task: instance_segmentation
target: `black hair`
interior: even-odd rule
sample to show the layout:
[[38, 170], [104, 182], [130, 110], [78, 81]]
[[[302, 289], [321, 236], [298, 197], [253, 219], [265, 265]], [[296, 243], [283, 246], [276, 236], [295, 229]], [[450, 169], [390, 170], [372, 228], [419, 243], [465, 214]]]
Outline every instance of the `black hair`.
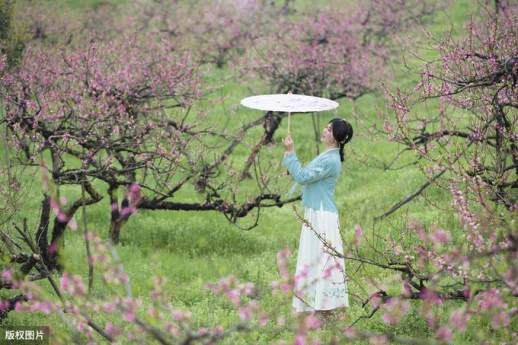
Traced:
[[331, 123], [333, 136], [337, 143], [339, 147], [340, 158], [343, 163], [344, 159], [344, 154], [343, 152], [345, 144], [349, 142], [353, 135], [353, 129], [350, 123], [343, 119], [339, 118], [335, 118], [328, 122]]

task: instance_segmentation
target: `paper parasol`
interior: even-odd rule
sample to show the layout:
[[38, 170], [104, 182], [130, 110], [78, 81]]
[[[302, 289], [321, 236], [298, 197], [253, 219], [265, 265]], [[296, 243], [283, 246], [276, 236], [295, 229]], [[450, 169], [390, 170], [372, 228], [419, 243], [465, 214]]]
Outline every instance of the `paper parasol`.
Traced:
[[288, 133], [291, 133], [290, 117], [291, 113], [310, 112], [316, 112], [335, 109], [340, 105], [337, 102], [324, 98], [295, 94], [270, 94], [268, 95], [261, 95], [248, 97], [241, 100], [241, 105], [251, 108], [268, 111], [288, 112]]

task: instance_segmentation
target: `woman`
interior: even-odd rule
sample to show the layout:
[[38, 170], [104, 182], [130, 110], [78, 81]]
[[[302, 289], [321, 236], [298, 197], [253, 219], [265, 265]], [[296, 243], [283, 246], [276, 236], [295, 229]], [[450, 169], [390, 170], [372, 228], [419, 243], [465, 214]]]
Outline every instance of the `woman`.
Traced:
[[289, 136], [283, 140], [285, 151], [283, 162], [293, 179], [304, 186], [302, 200], [304, 207], [304, 219], [309, 223], [302, 225], [296, 269], [293, 305], [296, 312], [317, 311], [328, 311], [349, 305], [347, 286], [345, 279], [344, 260], [333, 255], [333, 250], [343, 254], [343, 246], [339, 231], [339, 224], [338, 213], [334, 200], [334, 192], [337, 178], [341, 170], [341, 163], [344, 159], [344, 145], [351, 140], [353, 133], [351, 125], [345, 120], [337, 118], [330, 121], [323, 131], [321, 138], [327, 149], [303, 168], [299, 162], [295, 153], [293, 139]]

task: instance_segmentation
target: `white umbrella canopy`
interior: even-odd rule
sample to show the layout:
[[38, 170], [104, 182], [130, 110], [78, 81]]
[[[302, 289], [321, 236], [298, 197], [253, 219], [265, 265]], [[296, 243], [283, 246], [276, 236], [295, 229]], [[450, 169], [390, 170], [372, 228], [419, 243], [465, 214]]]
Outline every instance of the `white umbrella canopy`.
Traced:
[[261, 95], [248, 97], [241, 100], [241, 104], [249, 108], [257, 109], [267, 111], [274, 111], [295, 113], [306, 112], [316, 112], [335, 109], [340, 105], [337, 102], [324, 98], [295, 94], [269, 94], [267, 95]]
[[288, 112], [288, 133], [291, 133], [290, 118], [290, 113], [317, 112], [335, 109], [340, 105], [336, 102], [325, 98], [296, 94], [288, 94], [272, 94], [253, 96], [242, 99], [240, 103], [244, 106], [250, 108], [266, 111]]

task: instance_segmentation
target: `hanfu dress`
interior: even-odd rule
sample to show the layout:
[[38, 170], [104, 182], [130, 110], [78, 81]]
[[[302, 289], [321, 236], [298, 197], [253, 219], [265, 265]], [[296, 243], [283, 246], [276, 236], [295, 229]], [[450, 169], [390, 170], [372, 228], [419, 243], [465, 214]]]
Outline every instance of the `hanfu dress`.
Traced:
[[306, 166], [302, 167], [294, 151], [284, 157], [283, 162], [295, 182], [303, 185], [302, 200], [304, 208], [304, 219], [309, 223], [302, 225], [296, 266], [293, 305], [296, 312], [323, 310], [329, 310], [349, 306], [348, 293], [345, 270], [344, 259], [333, 255], [333, 249], [343, 255], [343, 245], [339, 230], [339, 223], [338, 212], [334, 200], [334, 193], [337, 179], [341, 171], [341, 162], [338, 148], [327, 150], [315, 158]]

